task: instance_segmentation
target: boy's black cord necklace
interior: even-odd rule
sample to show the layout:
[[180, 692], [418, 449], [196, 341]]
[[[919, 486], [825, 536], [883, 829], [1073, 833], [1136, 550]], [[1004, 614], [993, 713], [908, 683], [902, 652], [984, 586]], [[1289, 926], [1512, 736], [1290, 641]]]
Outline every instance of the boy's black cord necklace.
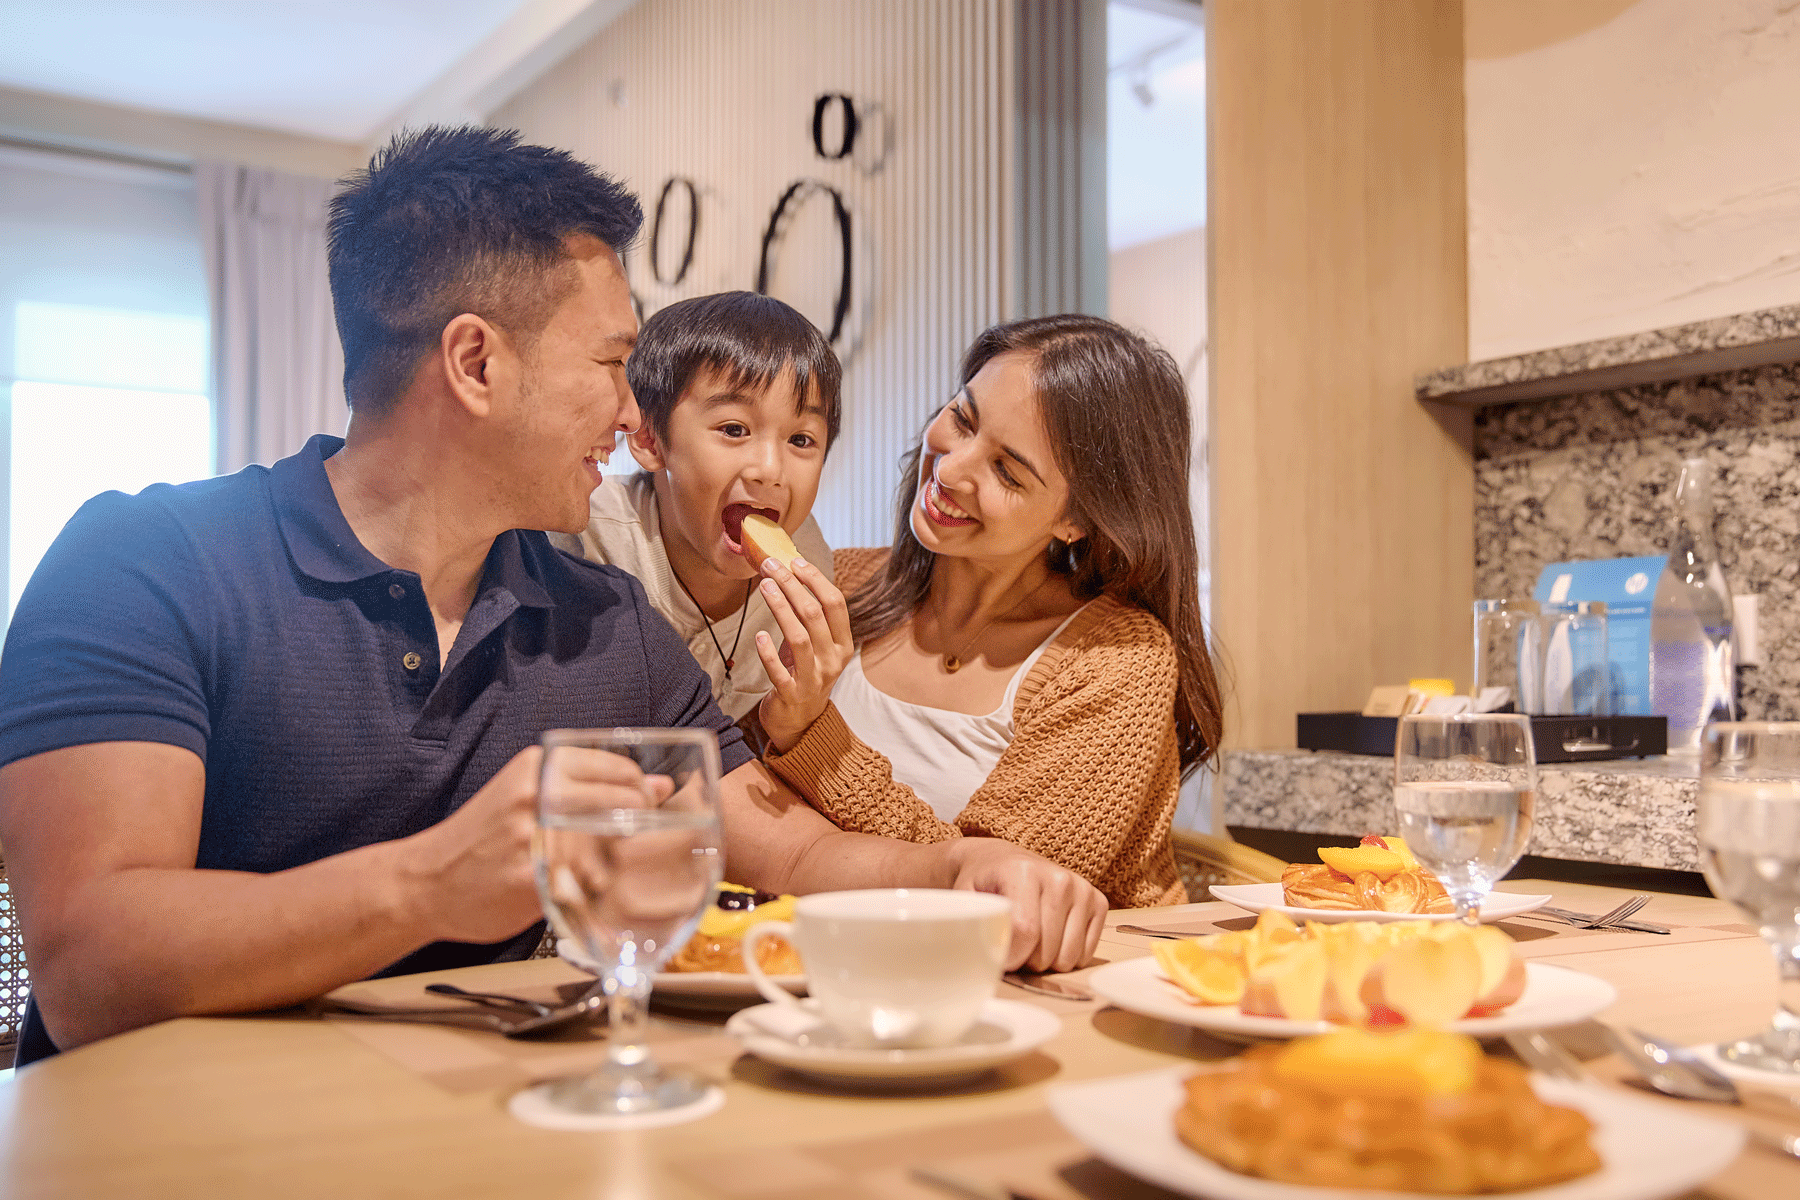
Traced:
[[712, 627], [712, 622], [679, 575], [671, 568], [671, 574], [681, 589], [700, 614], [708, 634], [725, 665], [727, 682], [731, 677], [731, 672], [735, 664], [735, 655], [739, 645], [747, 616], [748, 605], [756, 580], [752, 579], [746, 582], [746, 592], [739, 623], [730, 654], [726, 654]]

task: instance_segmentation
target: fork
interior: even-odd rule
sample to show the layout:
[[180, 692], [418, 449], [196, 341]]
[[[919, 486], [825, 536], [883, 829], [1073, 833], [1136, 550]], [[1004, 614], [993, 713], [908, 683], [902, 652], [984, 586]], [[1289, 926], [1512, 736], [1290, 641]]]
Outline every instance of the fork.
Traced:
[[1595, 929], [1609, 927], [1625, 921], [1643, 908], [1653, 897], [1649, 894], [1635, 894], [1609, 912], [1598, 916], [1548, 907], [1536, 910], [1565, 920], [1571, 923]]

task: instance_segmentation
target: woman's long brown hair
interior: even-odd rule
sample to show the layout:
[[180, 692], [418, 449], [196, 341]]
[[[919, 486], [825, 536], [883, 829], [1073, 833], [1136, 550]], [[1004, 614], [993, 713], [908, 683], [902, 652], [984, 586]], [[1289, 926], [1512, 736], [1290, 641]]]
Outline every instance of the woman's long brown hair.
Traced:
[[[1050, 569], [1069, 578], [1072, 590], [1084, 600], [1104, 594], [1146, 610], [1160, 620], [1173, 638], [1178, 664], [1175, 716], [1183, 772], [1211, 758], [1222, 731], [1222, 701], [1202, 624], [1198, 596], [1198, 563], [1188, 490], [1191, 433], [1187, 390], [1174, 360], [1158, 346], [1112, 322], [1082, 314], [1025, 319], [992, 327], [977, 338], [962, 360], [961, 383], [965, 386], [990, 360], [1006, 352], [1029, 356], [1042, 418], [1058, 466], [1069, 483], [1068, 518], [1086, 533], [1072, 545], [1053, 540], [1047, 552]], [[916, 443], [904, 461], [896, 499], [896, 526], [886, 569], [848, 599], [856, 643], [878, 639], [903, 624], [925, 603], [936, 558], [912, 534], [910, 516], [918, 484], [920, 446]]]

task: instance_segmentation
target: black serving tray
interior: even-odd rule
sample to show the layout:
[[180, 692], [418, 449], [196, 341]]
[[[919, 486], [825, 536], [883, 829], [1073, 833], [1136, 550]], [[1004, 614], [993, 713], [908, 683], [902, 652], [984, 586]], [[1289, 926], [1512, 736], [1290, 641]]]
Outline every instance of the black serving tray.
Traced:
[[[1531, 722], [1538, 763], [1590, 761], [1661, 755], [1667, 751], [1667, 718], [1662, 716], [1633, 716], [1591, 717], [1533, 716]], [[1306, 750], [1329, 750], [1391, 758], [1394, 754], [1398, 717], [1369, 717], [1356, 712], [1298, 713], [1297, 718], [1297, 745]]]

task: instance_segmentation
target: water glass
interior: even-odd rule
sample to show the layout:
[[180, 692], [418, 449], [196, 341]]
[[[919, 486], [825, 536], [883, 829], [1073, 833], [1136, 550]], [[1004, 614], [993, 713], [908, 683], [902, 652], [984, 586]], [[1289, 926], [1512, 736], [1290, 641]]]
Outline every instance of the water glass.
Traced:
[[1396, 745], [1395, 797], [1400, 833], [1419, 861], [1439, 879], [1454, 902], [1458, 918], [1468, 925], [1478, 925], [1480, 904], [1493, 887], [1519, 860], [1529, 840], [1535, 807], [1536, 763], [1529, 717], [1515, 714], [1410, 715], [1399, 720]]
[[1529, 712], [1547, 715], [1608, 716], [1611, 709], [1611, 675], [1606, 604], [1595, 601], [1546, 602], [1542, 606], [1540, 642], [1542, 655], [1537, 702], [1527, 708]]
[[582, 1115], [635, 1115], [683, 1107], [704, 1098], [708, 1084], [688, 1074], [666, 1071], [655, 1062], [646, 1043], [647, 1007], [655, 971], [691, 937], [723, 874], [723, 847], [719, 798], [720, 759], [716, 735], [708, 729], [553, 730], [542, 736], [543, 755], [533, 856], [536, 881], [546, 914], [557, 935], [574, 940], [599, 966], [609, 1002], [608, 1062], [591, 1076], [553, 1081], [533, 1089], [550, 1108]]
[[1539, 646], [1540, 605], [1530, 599], [1481, 599], [1473, 603], [1474, 658], [1471, 694], [1479, 698], [1485, 688], [1506, 687], [1511, 694], [1514, 711], [1527, 712], [1534, 708], [1538, 690], [1537, 675], [1541, 665]]
[[1726, 723], [1710, 724], [1703, 730], [1697, 816], [1701, 865], [1714, 894], [1737, 905], [1756, 925], [1776, 956], [1780, 974], [1777, 1008], [1770, 1026], [1757, 1035], [1718, 1046], [1719, 1056], [1732, 1063], [1800, 1078], [1800, 723]]

